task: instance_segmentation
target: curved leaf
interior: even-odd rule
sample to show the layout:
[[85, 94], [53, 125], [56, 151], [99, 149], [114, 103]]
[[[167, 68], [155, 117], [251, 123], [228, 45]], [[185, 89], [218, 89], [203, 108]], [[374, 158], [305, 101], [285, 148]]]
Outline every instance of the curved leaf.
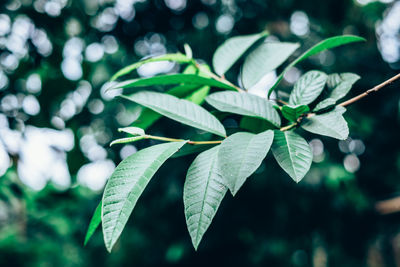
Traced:
[[327, 76], [325, 73], [318, 71], [309, 71], [300, 77], [294, 86], [289, 99], [289, 103], [293, 105], [305, 105], [309, 104], [315, 100], [319, 96], [323, 90], [327, 80]]
[[361, 77], [357, 75], [352, 73], [343, 73], [339, 74], [335, 73], [337, 74], [332, 74], [328, 76], [327, 83], [326, 98], [330, 98], [336, 100], [336, 101], [342, 98], [347, 95], [347, 94], [351, 89], [354, 83], [358, 81]]
[[298, 105], [292, 106], [288, 105], [284, 105], [281, 110], [284, 117], [290, 121], [295, 121], [303, 114], [309, 111], [309, 107], [306, 105]]
[[337, 36], [326, 39], [320, 42], [312, 47], [306, 51], [299, 57], [287, 66], [278, 77], [273, 86], [269, 89], [268, 98], [272, 92], [277, 86], [283, 78], [287, 71], [298, 63], [308, 58], [309, 57], [319, 53], [325, 50], [331, 49], [339, 46], [355, 42], [365, 41], [365, 39], [357, 36], [347, 35], [343, 35], [341, 36]]
[[151, 178], [165, 161], [183, 146], [187, 142], [174, 142], [161, 144], [149, 147], [133, 154], [121, 162], [116, 168], [114, 172], [108, 181], [104, 191], [102, 202], [102, 225], [105, 244], [108, 251], [112, 251], [111, 250], [121, 233], [131, 213], [135, 206], [138, 199], [144, 190]]
[[193, 245], [196, 250], [204, 234], [210, 225], [215, 215], [222, 200], [226, 193], [227, 189], [223, 182], [222, 177], [218, 169], [217, 156], [219, 145], [203, 152], [197, 156], [189, 168], [186, 178], [184, 186], [183, 198], [184, 202], [186, 222], [188, 230], [192, 240]]
[[173, 96], [161, 93], [145, 91], [133, 94], [128, 97], [126, 96], [121, 96], [123, 97], [155, 111], [169, 118], [190, 126], [222, 136], [226, 136], [225, 130], [222, 124], [210, 113], [202, 107], [187, 100], [177, 98]]
[[319, 112], [323, 111], [332, 107], [336, 104], [336, 100], [331, 98], [327, 98], [317, 104], [313, 110], [313, 112]]
[[279, 127], [281, 122], [279, 115], [273, 107], [272, 103], [266, 99], [248, 93], [244, 93], [232, 92], [224, 91], [226, 92], [220, 92], [214, 93], [206, 97], [206, 102], [208, 103], [220, 111], [233, 113], [242, 115], [247, 116], [255, 117], [264, 119], [270, 122], [277, 127]]
[[125, 67], [120, 70], [111, 77], [110, 81], [114, 81], [120, 77], [129, 73], [147, 63], [153, 62], [166, 61], [174, 61], [180, 63], [188, 63], [193, 62], [191, 58], [183, 54], [179, 53], [174, 53], [176, 54], [167, 54], [142, 60], [140, 61]]
[[235, 195], [249, 176], [254, 173], [261, 164], [263, 160], [266, 156], [269, 150], [273, 140], [274, 133], [271, 129], [257, 135], [245, 132], [235, 133], [224, 140], [220, 146], [218, 154], [218, 161], [223, 179], [233, 195]]
[[143, 78], [127, 80], [123, 82], [118, 83], [109, 88], [108, 90], [119, 89], [131, 88], [151, 86], [160, 85], [188, 84], [192, 84], [202, 86], [206, 85], [208, 86], [232, 90], [236, 91], [236, 88], [226, 83], [210, 78], [194, 74], [169, 74], [165, 75], [161, 75], [148, 78]]
[[312, 161], [312, 153], [309, 144], [299, 135], [292, 131], [287, 131], [283, 132], [279, 131], [275, 131], [275, 137], [271, 149], [275, 158], [279, 164], [283, 169], [295, 182], [299, 182], [303, 178], [310, 168]]
[[84, 242], [84, 246], [86, 246], [86, 245], [100, 224], [101, 222], [101, 213], [102, 201], [100, 201], [100, 202], [96, 208], [94, 213], [89, 224], [87, 232], [85, 238]]
[[342, 115], [346, 111], [345, 107], [337, 106], [334, 110], [329, 112], [318, 115], [315, 115], [309, 118], [306, 118], [301, 125], [302, 128], [308, 131], [313, 133], [327, 136], [342, 140], [348, 139], [349, 131], [348, 126], [345, 120]]
[[259, 46], [246, 57], [243, 67], [242, 72], [242, 81], [245, 88], [248, 89], [255, 85], [262, 77], [271, 71], [276, 69], [290, 57], [299, 46], [299, 43], [264, 42]]
[[119, 128], [118, 131], [120, 132], [124, 132], [134, 136], [138, 136], [145, 135], [145, 131], [141, 128], [137, 127], [125, 127], [123, 128]]
[[217, 49], [213, 56], [213, 67], [216, 73], [221, 76], [230, 69], [239, 58], [256, 42], [268, 34], [264, 32], [261, 33], [243, 36], [239, 36], [231, 38], [227, 40], [221, 45]]

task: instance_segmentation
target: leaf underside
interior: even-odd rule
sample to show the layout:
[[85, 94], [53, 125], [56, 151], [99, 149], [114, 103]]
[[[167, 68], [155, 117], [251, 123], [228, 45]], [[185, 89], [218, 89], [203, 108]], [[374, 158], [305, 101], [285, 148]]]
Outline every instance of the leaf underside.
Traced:
[[263, 160], [266, 156], [269, 150], [273, 140], [274, 133], [271, 129], [257, 135], [246, 132], [235, 133], [224, 140], [221, 145], [218, 155], [218, 161], [224, 181], [233, 195], [235, 195], [250, 175], [254, 173], [261, 164]]
[[310, 168], [312, 161], [312, 153], [309, 144], [299, 135], [292, 131], [287, 131], [283, 132], [279, 131], [275, 131], [275, 135], [273, 143], [271, 149], [275, 158], [284, 171], [289, 174], [289, 175], [295, 182], [299, 182], [303, 178]]
[[218, 168], [217, 157], [219, 146], [217, 146], [199, 154], [192, 163], [188, 170], [184, 186], [183, 196], [185, 211], [185, 216], [188, 230], [192, 240], [193, 245], [196, 250], [203, 236], [210, 225], [217, 211], [219, 206], [227, 191], [227, 187], [224, 185], [222, 177]]
[[323, 90], [327, 80], [327, 76], [325, 73], [318, 71], [309, 71], [300, 77], [299, 79], [295, 84], [293, 89], [290, 95], [289, 102], [292, 105], [307, 105], [311, 103], [321, 94]]
[[226, 133], [222, 124], [210, 113], [202, 107], [187, 100], [177, 98], [173, 96], [161, 93], [147, 91], [143, 91], [127, 96], [123, 96], [124, 98], [151, 109], [169, 118], [190, 126], [225, 137]]
[[106, 185], [103, 196], [102, 203], [102, 224], [104, 240], [107, 250], [110, 251], [120, 235], [138, 199], [144, 190], [150, 180], [163, 163], [183, 146], [187, 142], [174, 142], [161, 144], [152, 146], [135, 153], [123, 160], [116, 168]]

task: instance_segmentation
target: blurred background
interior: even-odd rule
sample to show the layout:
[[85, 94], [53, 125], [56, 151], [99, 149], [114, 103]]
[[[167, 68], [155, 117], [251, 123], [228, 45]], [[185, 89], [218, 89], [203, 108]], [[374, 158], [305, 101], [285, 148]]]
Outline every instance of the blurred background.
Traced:
[[[321, 53], [292, 69], [285, 77], [282, 87], [289, 88], [303, 72], [314, 68], [329, 72], [355, 72], [363, 78], [356, 84], [349, 97], [356, 95], [398, 73], [400, 68], [400, 1], [341, 0], [76, 0], [0, 0], [0, 266], [305, 266], [400, 266], [400, 165], [399, 132], [400, 121], [399, 82], [349, 107], [345, 116], [350, 125], [350, 139], [342, 141], [305, 134], [313, 149], [314, 163], [309, 173], [301, 183], [296, 184], [279, 167], [270, 155], [254, 176], [247, 182], [234, 200], [228, 193], [197, 252], [192, 248], [183, 213], [182, 190], [186, 170], [193, 157], [170, 159], [158, 172], [139, 201], [130, 220], [111, 255], [104, 248], [101, 231], [97, 231], [87, 246], [83, 247], [84, 236], [91, 216], [100, 199], [103, 186], [119, 161], [150, 143], [109, 147], [109, 141], [122, 136], [115, 129], [131, 124], [139, 115], [141, 109], [104, 92], [104, 83], [119, 69], [144, 57], [183, 50], [183, 43], [191, 44], [195, 58], [211, 63], [213, 50], [230, 36], [255, 33], [267, 29], [276, 40], [300, 42], [303, 46], [298, 53], [327, 37], [343, 34], [355, 34], [366, 38], [367, 42], [350, 45]], [[163, 118], [147, 131], [156, 134], [177, 137], [189, 128]], [[181, 70], [175, 63], [163, 62], [144, 65], [137, 73], [143, 77]], [[262, 94], [277, 74], [273, 71], [265, 80], [265, 85], [255, 93]], [[234, 71], [227, 77], [236, 83], [237, 76]]]

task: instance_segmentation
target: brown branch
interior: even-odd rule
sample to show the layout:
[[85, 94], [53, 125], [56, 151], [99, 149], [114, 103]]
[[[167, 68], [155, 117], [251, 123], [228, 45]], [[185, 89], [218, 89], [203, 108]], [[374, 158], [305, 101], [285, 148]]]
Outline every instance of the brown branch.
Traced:
[[397, 80], [398, 79], [400, 79], [400, 73], [391, 78], [372, 88], [363, 93], [348, 100], [339, 104], [339, 106], [345, 107], [367, 96], [372, 93], [376, 92]]

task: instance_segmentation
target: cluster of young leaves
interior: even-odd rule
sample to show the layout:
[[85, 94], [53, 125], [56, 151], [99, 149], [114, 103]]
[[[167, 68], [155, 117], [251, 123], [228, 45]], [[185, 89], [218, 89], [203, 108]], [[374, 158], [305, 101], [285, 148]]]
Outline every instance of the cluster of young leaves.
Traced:
[[[287, 65], [263, 98], [246, 92], [267, 74], [282, 65], [300, 46], [296, 43], [272, 42], [265, 40], [268, 34], [264, 32], [257, 34], [230, 38], [217, 49], [213, 58], [214, 74], [207, 65], [198, 63], [192, 57], [190, 48], [185, 46], [186, 53], [168, 54], [143, 60], [121, 70], [112, 77], [112, 82], [149, 62], [171, 61], [187, 66], [182, 73], [161, 75], [148, 78], [138, 78], [112, 84], [111, 90], [117, 88], [129, 89], [130, 94], [120, 96], [143, 107], [143, 111], [132, 127], [119, 129], [130, 136], [116, 140], [112, 144], [133, 142], [145, 139], [153, 139], [165, 142], [141, 150], [124, 159], [116, 168], [105, 188], [102, 200], [96, 210], [88, 229], [85, 244], [101, 223], [106, 247], [110, 252], [119, 237], [138, 199], [153, 176], [164, 162], [179, 151], [194, 152], [208, 143], [207, 150], [203, 150], [189, 166], [184, 184], [183, 197], [187, 227], [195, 250], [214, 217], [223, 198], [228, 190], [235, 195], [246, 181], [260, 166], [270, 149], [275, 159], [282, 168], [295, 182], [299, 182], [309, 170], [312, 162], [312, 153], [308, 142], [294, 131], [298, 126], [309, 132], [339, 139], [346, 139], [349, 133], [348, 127], [343, 115], [346, 109], [336, 103], [345, 96], [360, 76], [350, 73], [332, 74], [328, 75], [320, 71], [310, 71], [301, 76], [295, 84], [288, 98], [283, 106], [267, 99], [289, 69], [301, 61], [324, 50], [350, 43], [365, 40], [356, 36], [338, 36], [327, 39], [313, 46]], [[197, 141], [155, 136], [146, 133], [147, 129], [162, 116], [212, 134], [216, 139], [205, 141]], [[240, 118], [240, 126], [228, 136], [222, 123], [218, 118], [202, 106], [203, 101], [223, 114], [231, 113]], [[244, 57], [240, 73], [243, 89], [224, 79], [224, 74]], [[162, 92], [158, 92], [152, 89], [171, 85], [175, 86]], [[140, 89], [144, 87], [150, 87], [149, 91]]]

